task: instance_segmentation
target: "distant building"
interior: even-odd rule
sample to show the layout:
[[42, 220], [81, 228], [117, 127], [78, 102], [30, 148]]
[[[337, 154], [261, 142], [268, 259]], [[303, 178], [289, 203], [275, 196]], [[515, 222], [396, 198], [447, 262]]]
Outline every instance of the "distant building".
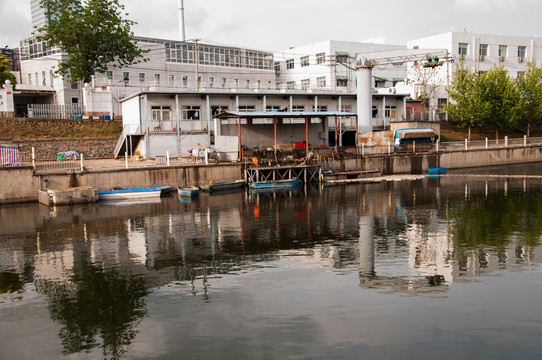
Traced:
[[[516, 36], [506, 36], [490, 34], [482, 34], [459, 32], [450, 32], [409, 41], [406, 45], [408, 49], [446, 49], [451, 59], [442, 66], [435, 68], [434, 73], [424, 85], [418, 81], [418, 88], [413, 91], [419, 93], [423, 91], [430, 92], [426, 89], [434, 87], [431, 92], [430, 107], [434, 114], [443, 113], [442, 107], [449, 101], [446, 88], [455, 70], [461, 62], [475, 73], [481, 74], [496, 66], [503, 66], [512, 78], [517, 78], [524, 72], [530, 60], [542, 65], [542, 39], [538, 37]], [[419, 80], [420, 72], [415, 70], [417, 64], [411, 63], [408, 72], [409, 80], [414, 83]], [[425, 89], [420, 88], [425, 85]]]
[[[329, 40], [288, 49], [274, 54], [275, 61], [274, 66], [277, 76], [277, 83], [280, 88], [303, 90], [325, 90], [335, 92], [347, 93], [356, 91], [356, 83], [355, 68], [357, 59], [371, 53], [378, 52], [385, 54], [385, 51], [404, 50], [406, 46]], [[396, 84], [405, 80], [407, 73], [405, 64], [391, 65], [375, 69], [373, 75], [373, 88], [379, 88], [392, 87]]]

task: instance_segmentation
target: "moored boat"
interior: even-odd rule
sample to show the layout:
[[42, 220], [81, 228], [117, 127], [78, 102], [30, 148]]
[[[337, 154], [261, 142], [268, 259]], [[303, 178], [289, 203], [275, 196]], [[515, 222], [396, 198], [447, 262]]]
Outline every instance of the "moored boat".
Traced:
[[98, 192], [99, 200], [114, 199], [133, 199], [156, 198], [160, 198], [161, 194], [163, 190], [161, 187], [153, 187], [151, 188], [136, 188], [116, 189], [109, 191]]
[[188, 187], [178, 187], [177, 190], [179, 196], [184, 197], [194, 197], [199, 195], [199, 188], [195, 186], [190, 186]]
[[251, 182], [249, 185], [251, 189], [276, 189], [293, 188], [298, 186], [302, 183], [299, 179], [295, 178], [296, 179], [276, 180], [265, 181], [255, 182]]
[[241, 188], [245, 186], [245, 181], [243, 180], [235, 180], [237, 181], [223, 182], [218, 182], [212, 181], [208, 184], [200, 186], [200, 188], [204, 191], [212, 192], [215, 191], [220, 191], [237, 189]]
[[433, 168], [428, 168], [428, 174], [433, 175], [440, 174], [444, 174], [446, 172], [447, 168], [445, 167], [435, 167]]

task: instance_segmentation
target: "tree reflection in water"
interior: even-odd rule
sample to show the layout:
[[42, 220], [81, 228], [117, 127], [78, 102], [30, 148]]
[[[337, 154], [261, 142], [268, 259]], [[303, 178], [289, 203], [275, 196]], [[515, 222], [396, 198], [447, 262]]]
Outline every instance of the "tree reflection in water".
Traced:
[[143, 278], [130, 275], [121, 275], [116, 269], [104, 270], [92, 265], [88, 265], [81, 268], [80, 274], [74, 276], [73, 281], [76, 285], [74, 292], [61, 292], [50, 301], [49, 307], [52, 319], [64, 325], [59, 333], [64, 349], [63, 354], [73, 354], [87, 351], [100, 346], [98, 337], [101, 337], [102, 343], [103, 355], [116, 360], [126, 353], [128, 347], [137, 334], [136, 327], [140, 320], [147, 314], [144, 298], [148, 293]]

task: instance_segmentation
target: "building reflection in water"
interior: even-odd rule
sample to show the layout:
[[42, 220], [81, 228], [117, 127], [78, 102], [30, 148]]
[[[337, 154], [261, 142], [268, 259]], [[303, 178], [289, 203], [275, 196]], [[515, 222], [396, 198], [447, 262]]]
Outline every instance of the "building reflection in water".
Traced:
[[24, 284], [33, 283], [37, 291], [48, 296], [51, 318], [62, 326], [59, 335], [66, 355], [101, 348], [104, 356], [117, 358], [123, 355], [136, 335], [139, 322], [147, 315], [145, 299], [151, 291], [174, 283], [181, 294], [211, 301], [214, 296], [209, 284], [213, 277], [243, 273], [288, 257], [304, 267], [319, 267], [359, 273], [359, 286], [364, 289], [376, 289], [381, 292], [443, 297], [452, 283], [506, 269], [522, 269], [537, 265], [542, 255], [539, 245], [542, 228], [542, 205], [539, 186], [525, 181], [480, 181], [462, 178], [443, 178], [415, 181], [326, 188], [306, 188], [291, 192], [255, 194], [246, 192], [202, 197], [196, 201], [181, 202], [173, 198], [154, 204], [121, 207], [96, 205], [58, 208], [51, 212], [43, 206], [25, 206], [1, 208], [0, 293], [24, 292]]

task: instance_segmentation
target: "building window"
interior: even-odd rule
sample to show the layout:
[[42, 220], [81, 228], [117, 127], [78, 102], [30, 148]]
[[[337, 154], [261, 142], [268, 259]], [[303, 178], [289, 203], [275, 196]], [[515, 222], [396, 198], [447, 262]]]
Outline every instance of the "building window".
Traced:
[[278, 105], [267, 105], [266, 107], [266, 111], [269, 111], [280, 110], [280, 106]]
[[35, 85], [39, 85], [39, 79], [37, 71], [35, 74]]
[[317, 53], [316, 56], [316, 63], [319, 64], [324, 64], [325, 62], [325, 53]]
[[327, 105], [318, 105], [315, 110], [314, 104], [312, 107], [312, 111], [325, 112], [329, 111], [328, 110], [328, 109]]
[[336, 54], [336, 60], [338, 63], [342, 63], [346, 64], [348, 61], [349, 55], [347, 54]]
[[488, 54], [488, 44], [480, 44], [479, 53], [480, 56], [487, 56]]
[[70, 85], [70, 89], [73, 90], [78, 90], [79, 88], [78, 84], [79, 85], [76, 81], [75, 83], [71, 83]]
[[79, 98], [77, 97], [72, 97], [71, 99], [71, 103], [74, 104], [79, 104]]
[[227, 83], [227, 79], [226, 78], [222, 78], [221, 82], [222, 88], [225, 88]]
[[182, 80], [184, 88], [185, 87], [188, 85], [188, 76], [183, 76]]
[[238, 111], [241, 112], [254, 112], [255, 110], [255, 106], [253, 105], [240, 105]]
[[246, 89], [250, 88], [250, 81], [251, 80], [247, 79], [245, 81], [245, 88], [248, 88]]
[[28, 84], [31, 85], [32, 85], [32, 75], [30, 72], [28, 75]]
[[123, 72], [123, 82], [126, 87], [129, 83], [129, 72]]
[[182, 120], [200, 120], [200, 106], [183, 106], [181, 107], [182, 111]]
[[238, 88], [239, 84], [239, 79], [234, 79], [234, 87], [237, 88]]
[[339, 111], [343, 112], [352, 113], [352, 106], [350, 105], [341, 105], [341, 110]]
[[320, 88], [325, 88], [326, 86], [326, 78], [324, 77], [319, 77], [315, 80], [317, 80], [317, 86]]
[[499, 49], [498, 54], [499, 57], [507, 57], [508, 50], [508, 46], [506, 45], [499, 45]]
[[386, 106], [385, 111], [385, 117], [388, 118], [392, 118], [392, 119], [396, 118], [396, 106]]
[[225, 106], [211, 106], [211, 114], [213, 118], [217, 115], [221, 113], [229, 111], [228, 110], [228, 106], [224, 105]]
[[336, 86], [341, 87], [347, 87], [348, 85], [348, 78], [344, 77], [337, 77], [336, 82]]
[[302, 90], [308, 90], [310, 87], [310, 79], [304, 79], [302, 80], [301, 81], [301, 86]]
[[526, 46], [518, 46], [518, 58], [524, 59], [526, 56]]
[[159, 122], [167, 121], [171, 121], [171, 107], [169, 106], [153, 106], [151, 107], [152, 113], [152, 121]]
[[274, 62], [274, 70], [277, 72], [281, 71], [280, 70], [280, 62]]
[[295, 82], [293, 81], [288, 82], [286, 83], [287, 89], [295, 89]]
[[305, 67], [309, 66], [309, 56], [304, 56], [300, 58], [301, 67]]
[[458, 55], [462, 56], [466, 56], [468, 53], [468, 44], [466, 43], [459, 43], [458, 46]]
[[294, 61], [293, 59], [290, 59], [286, 60], [286, 68], [287, 70], [295, 68], [294, 67]]
[[175, 84], [175, 75], [169, 75], [168, 80], [169, 78], [169, 86], [173, 87]]
[[154, 74], [154, 79], [155, 85], [160, 85], [160, 74]]
[[145, 73], [139, 73], [139, 82], [140, 84], [144, 84], [145, 82]]
[[305, 108], [303, 105], [293, 105], [292, 108], [292, 112], [303, 112]]
[[113, 71], [106, 71], [105, 76], [106, 74], [106, 80], [107, 78], [109, 85], [113, 79]]
[[214, 85], [214, 77], [209, 77], [209, 87], [213, 87]]

